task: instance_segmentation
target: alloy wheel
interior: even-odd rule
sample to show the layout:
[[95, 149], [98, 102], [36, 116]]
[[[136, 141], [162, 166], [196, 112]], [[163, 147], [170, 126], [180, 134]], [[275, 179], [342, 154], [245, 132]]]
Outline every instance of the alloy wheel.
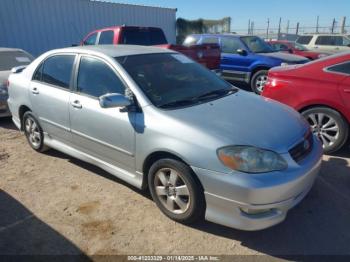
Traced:
[[331, 146], [336, 142], [339, 137], [339, 126], [335, 119], [328, 115], [324, 113], [312, 113], [307, 116], [307, 119], [312, 128], [313, 133], [319, 137], [319, 138], [322, 142], [324, 148]]
[[163, 206], [169, 211], [175, 214], [181, 214], [185, 213], [188, 209], [190, 204], [191, 199], [190, 198], [190, 194], [187, 186], [183, 179], [181, 178], [181, 174], [175, 170], [171, 168], [162, 168], [156, 173], [154, 181], [155, 191], [158, 198]]
[[255, 84], [256, 90], [260, 93], [262, 93], [265, 85], [267, 81], [267, 77], [268, 79], [267, 75], [261, 75], [257, 77]]
[[41, 135], [39, 128], [35, 121], [30, 117], [28, 117], [25, 122], [25, 129], [29, 142], [35, 147], [39, 147], [41, 143], [42, 138]]

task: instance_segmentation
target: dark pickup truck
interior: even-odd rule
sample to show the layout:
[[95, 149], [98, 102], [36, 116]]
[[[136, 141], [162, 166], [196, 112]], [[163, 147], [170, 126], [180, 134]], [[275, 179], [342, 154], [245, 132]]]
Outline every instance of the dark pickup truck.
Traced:
[[157, 46], [173, 50], [182, 53], [210, 69], [219, 71], [221, 54], [219, 46], [215, 44], [204, 44], [187, 46], [179, 45], [169, 44], [162, 29], [154, 27], [121, 26], [116, 26], [97, 30], [96, 30], [88, 34], [81, 43], [81, 45], [116, 44], [140, 45], [151, 46]]

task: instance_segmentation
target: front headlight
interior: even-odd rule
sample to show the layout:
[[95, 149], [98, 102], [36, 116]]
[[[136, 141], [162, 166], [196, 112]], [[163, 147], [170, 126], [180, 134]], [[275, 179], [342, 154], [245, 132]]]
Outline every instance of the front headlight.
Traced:
[[223, 164], [231, 169], [247, 173], [260, 173], [276, 171], [284, 170], [288, 167], [287, 163], [278, 153], [268, 150], [266, 150], [250, 146], [228, 146], [217, 150], [218, 157]]

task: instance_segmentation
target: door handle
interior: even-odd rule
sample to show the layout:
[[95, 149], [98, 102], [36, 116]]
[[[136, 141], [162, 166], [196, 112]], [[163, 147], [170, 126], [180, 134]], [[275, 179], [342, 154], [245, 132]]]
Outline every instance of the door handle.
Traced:
[[76, 100], [71, 103], [74, 108], [76, 108], [81, 109], [82, 107], [82, 106], [79, 100]]
[[344, 92], [349, 93], [350, 93], [350, 89], [344, 89]]
[[39, 91], [37, 87], [33, 87], [35, 88], [32, 88], [32, 93], [35, 94], [39, 94]]

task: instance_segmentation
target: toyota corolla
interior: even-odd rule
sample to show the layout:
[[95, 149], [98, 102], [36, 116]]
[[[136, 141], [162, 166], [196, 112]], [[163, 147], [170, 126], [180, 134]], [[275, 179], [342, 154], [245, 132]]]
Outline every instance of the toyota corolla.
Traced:
[[180, 53], [153, 47], [126, 46], [109, 46], [77, 47], [51, 51], [42, 55], [26, 68], [14, 68], [9, 80], [9, 107], [12, 113], [14, 123], [24, 132], [31, 147], [40, 152], [52, 148], [95, 165], [139, 188], [149, 189], [156, 204], [165, 215], [178, 222], [191, 223], [203, 217], [210, 221], [242, 230], [257, 230], [269, 227], [284, 220], [288, 210], [302, 200], [311, 188], [320, 168], [322, 152], [321, 144], [310, 131], [310, 126], [295, 110], [276, 102], [238, 89]]

